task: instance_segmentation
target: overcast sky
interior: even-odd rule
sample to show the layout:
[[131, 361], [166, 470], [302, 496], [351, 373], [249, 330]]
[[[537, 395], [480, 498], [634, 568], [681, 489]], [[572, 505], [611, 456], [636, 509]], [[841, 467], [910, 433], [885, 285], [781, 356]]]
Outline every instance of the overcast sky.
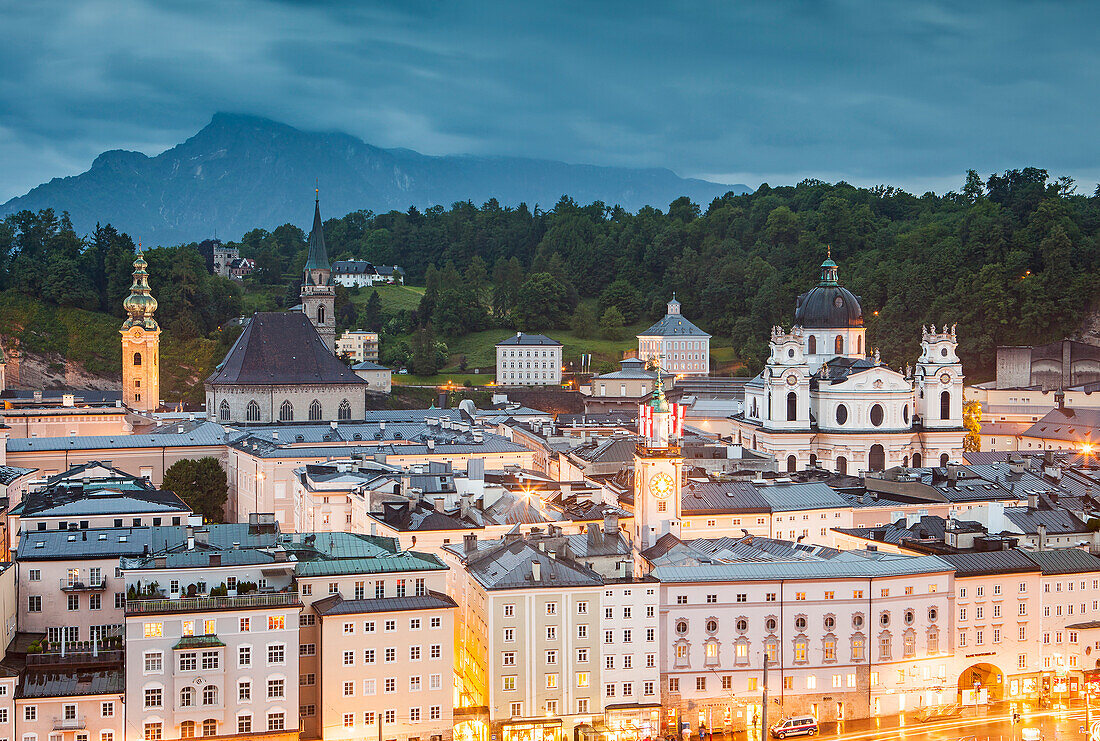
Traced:
[[382, 147], [406, 147], [430, 154], [469, 153], [522, 155], [585, 163], [668, 167], [680, 174], [731, 183], [789, 184], [807, 177], [867, 184], [890, 183], [915, 191], [959, 189], [968, 167], [983, 173], [1032, 165], [1075, 177], [1089, 193], [1100, 176], [1097, 116], [1100, 108], [1100, 2], [936, 2], [729, 0], [705, 2], [465, 0], [370, 2], [243, 0], [0, 0], [0, 202], [50, 178], [82, 172], [102, 150], [124, 148], [155, 154], [194, 134], [217, 111], [259, 114], [310, 130], [342, 130]]

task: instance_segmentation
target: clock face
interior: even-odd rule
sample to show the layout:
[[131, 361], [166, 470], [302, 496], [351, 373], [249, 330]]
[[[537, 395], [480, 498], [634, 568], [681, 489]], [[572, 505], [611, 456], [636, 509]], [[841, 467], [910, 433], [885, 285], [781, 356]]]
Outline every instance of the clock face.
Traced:
[[786, 383], [792, 386], [797, 384], [798, 380], [796, 376], [792, 374], [786, 377]]
[[650, 481], [650, 488], [653, 495], [660, 499], [666, 499], [671, 496], [674, 490], [675, 484], [672, 478], [666, 473], [662, 472], [655, 475]]
[[944, 384], [948, 384], [951, 380], [951, 376], [947, 373], [943, 373], [940, 377], [940, 381]]

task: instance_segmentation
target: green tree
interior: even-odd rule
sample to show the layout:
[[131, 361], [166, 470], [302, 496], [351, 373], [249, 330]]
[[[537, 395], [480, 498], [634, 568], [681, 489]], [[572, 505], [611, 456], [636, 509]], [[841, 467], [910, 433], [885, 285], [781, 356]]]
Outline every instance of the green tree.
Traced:
[[610, 306], [604, 313], [601, 318], [601, 330], [605, 339], [615, 341], [620, 341], [623, 337], [624, 329], [624, 319], [622, 314], [616, 306]]
[[557, 278], [546, 272], [532, 274], [519, 289], [517, 302], [514, 312], [517, 327], [524, 331], [533, 331], [565, 327], [576, 304], [575, 298], [571, 303], [569, 290]]
[[599, 308], [601, 312], [606, 312], [612, 305], [618, 309], [626, 323], [632, 323], [637, 319], [640, 301], [637, 291], [629, 281], [620, 279], [613, 282], [599, 295]]
[[430, 323], [421, 327], [414, 332], [410, 348], [410, 370], [414, 375], [423, 376], [430, 376], [435, 374], [439, 369], [435, 335]]
[[373, 290], [366, 304], [363, 314], [363, 322], [366, 329], [377, 332], [381, 330], [383, 322], [381, 300], [377, 290]]
[[195, 513], [200, 515], [208, 522], [224, 522], [228, 488], [226, 472], [214, 457], [204, 457], [197, 459], [183, 459], [176, 462], [165, 471], [162, 488], [172, 491], [182, 498]]
[[571, 328], [576, 336], [583, 339], [594, 337], [597, 329], [597, 319], [594, 311], [588, 306], [584, 304], [579, 304], [571, 320]]

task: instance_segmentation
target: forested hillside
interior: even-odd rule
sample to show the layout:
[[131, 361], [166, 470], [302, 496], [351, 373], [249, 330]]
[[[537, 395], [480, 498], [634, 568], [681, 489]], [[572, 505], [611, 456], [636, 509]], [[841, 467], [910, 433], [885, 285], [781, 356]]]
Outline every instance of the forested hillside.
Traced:
[[[828, 244], [840, 268], [841, 281], [862, 297], [871, 345], [897, 367], [916, 358], [922, 323], [958, 323], [961, 351], [970, 379], [992, 374], [996, 345], [1048, 342], [1074, 333], [1096, 298], [1100, 266], [1100, 192], [1080, 195], [1069, 179], [1050, 180], [1046, 171], [1032, 168], [981, 178], [973, 171], [957, 194], [915, 196], [887, 186], [871, 189], [813, 181], [721, 198], [700, 206], [682, 197], [664, 211], [646, 208], [634, 213], [600, 203], [580, 205], [564, 197], [551, 211], [501, 207], [495, 202], [381, 214], [359, 211], [324, 222], [325, 235], [331, 259], [354, 257], [406, 267], [409, 282], [427, 287], [422, 296], [407, 290], [393, 301], [380, 300], [367, 289], [337, 292], [340, 325], [381, 329], [385, 361], [433, 370], [446, 362], [446, 345], [471, 333], [494, 328], [541, 330], [570, 327], [577, 337], [602, 331], [605, 336], [659, 316], [673, 290], [683, 304], [683, 312], [753, 370], [763, 361], [770, 325], [791, 323], [795, 298], [814, 284]], [[146, 251], [160, 324], [178, 348], [203, 345], [194, 358], [176, 358], [196, 380], [229, 341], [218, 328], [243, 310], [288, 308], [298, 301], [296, 280], [305, 258], [305, 234], [288, 224], [271, 232], [255, 229], [241, 237], [242, 254], [257, 259], [258, 271], [242, 286], [208, 275], [196, 245], [162, 247]], [[53, 307], [109, 312], [118, 317], [128, 287], [133, 242], [106, 226], [83, 238], [51, 211], [24, 212], [0, 221], [0, 288]], [[6, 343], [38, 341], [9, 316], [11, 301], [0, 302], [0, 329]], [[117, 333], [103, 338], [102, 362], [116, 363]]]

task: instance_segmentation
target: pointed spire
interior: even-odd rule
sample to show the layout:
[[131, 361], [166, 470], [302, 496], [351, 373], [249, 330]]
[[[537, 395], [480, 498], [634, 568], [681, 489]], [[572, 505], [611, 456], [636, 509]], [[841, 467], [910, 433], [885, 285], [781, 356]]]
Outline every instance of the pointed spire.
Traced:
[[322, 223], [319, 211], [319, 187], [315, 192], [315, 213], [312, 227], [309, 238], [309, 250], [305, 270], [330, 270], [331, 268], [327, 255], [323, 232]]
[[150, 330], [158, 329], [153, 315], [159, 305], [155, 298], [151, 296], [151, 291], [148, 281], [147, 263], [143, 256], [141, 242], [139, 241], [134, 263], [133, 280], [130, 290], [130, 294], [124, 301], [124, 308], [128, 315], [123, 327], [124, 329], [136, 325], [140, 325]]

